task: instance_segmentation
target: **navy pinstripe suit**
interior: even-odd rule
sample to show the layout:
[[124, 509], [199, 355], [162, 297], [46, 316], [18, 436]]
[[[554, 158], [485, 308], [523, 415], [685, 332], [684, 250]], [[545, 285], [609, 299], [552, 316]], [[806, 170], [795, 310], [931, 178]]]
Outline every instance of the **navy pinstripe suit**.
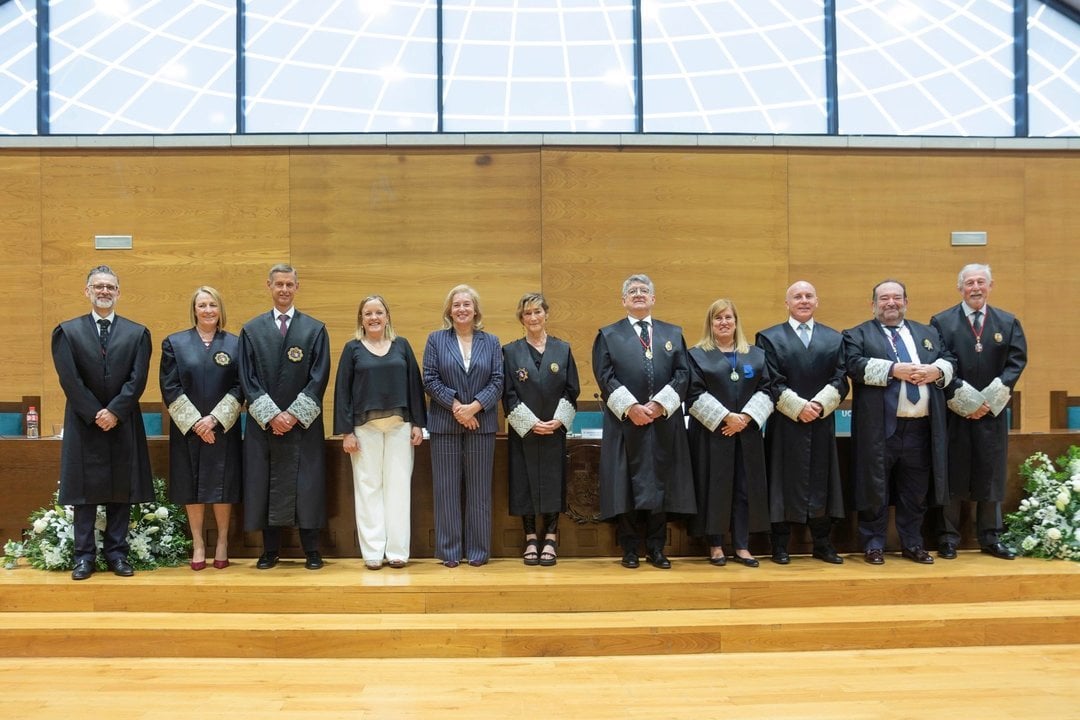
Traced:
[[[501, 398], [503, 382], [503, 364], [500, 342], [495, 336], [481, 331], [474, 331], [470, 368], [465, 370], [457, 336], [452, 328], [433, 332], [429, 335], [423, 357], [423, 377], [425, 389], [430, 398], [426, 426], [431, 438], [431, 451], [436, 543], [435, 556], [445, 562], [465, 559], [474, 564], [486, 563], [490, 555], [492, 511], [491, 490], [495, 435], [498, 424], [497, 406]], [[452, 411], [454, 399], [465, 405], [478, 400], [484, 409], [476, 415], [479, 425], [478, 430], [468, 430], [454, 419]], [[465, 489], [464, 548], [462, 543], [462, 485]]]

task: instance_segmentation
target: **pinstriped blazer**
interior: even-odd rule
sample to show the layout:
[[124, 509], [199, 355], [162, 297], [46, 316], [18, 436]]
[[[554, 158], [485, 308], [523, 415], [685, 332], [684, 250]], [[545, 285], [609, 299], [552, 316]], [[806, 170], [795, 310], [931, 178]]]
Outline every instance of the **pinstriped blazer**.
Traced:
[[485, 409], [476, 416], [480, 424], [479, 433], [495, 433], [498, 428], [498, 405], [503, 391], [503, 360], [500, 342], [494, 335], [481, 331], [474, 331], [470, 369], [466, 372], [456, 334], [452, 328], [432, 332], [428, 337], [423, 356], [423, 379], [425, 390], [430, 398], [427, 420], [427, 430], [432, 433], [463, 433], [467, 430], [454, 419], [452, 412], [453, 400], [457, 400], [464, 405], [477, 399]]

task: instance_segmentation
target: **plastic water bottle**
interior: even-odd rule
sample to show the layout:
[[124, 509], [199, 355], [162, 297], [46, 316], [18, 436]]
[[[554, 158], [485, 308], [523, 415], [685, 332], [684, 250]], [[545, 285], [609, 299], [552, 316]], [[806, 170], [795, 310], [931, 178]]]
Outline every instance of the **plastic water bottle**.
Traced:
[[26, 438], [37, 438], [40, 436], [39, 417], [37, 410], [35, 406], [30, 406], [26, 415]]

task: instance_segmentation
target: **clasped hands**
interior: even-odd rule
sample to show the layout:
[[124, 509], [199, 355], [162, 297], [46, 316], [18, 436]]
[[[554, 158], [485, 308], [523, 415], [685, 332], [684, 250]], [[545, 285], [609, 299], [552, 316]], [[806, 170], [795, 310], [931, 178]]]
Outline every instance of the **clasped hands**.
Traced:
[[298, 422], [297, 418], [287, 411], [282, 411], [272, 419], [268, 424], [274, 434], [280, 436], [285, 434], [295, 427]]
[[469, 430], [477, 430], [480, 424], [475, 415], [483, 409], [481, 404], [476, 400], [466, 405], [455, 399], [452, 406], [453, 415], [455, 420], [464, 427]]
[[114, 428], [118, 423], [118, 417], [106, 408], [103, 408], [95, 414], [95, 424], [102, 430], [107, 432]]
[[722, 435], [731, 437], [746, 429], [749, 425], [751, 418], [747, 415], [743, 413], [732, 413], [727, 414], [724, 418], [720, 429]]
[[207, 444], [214, 444], [216, 440], [214, 430], [219, 421], [212, 415], [207, 415], [196, 422], [190, 429]]
[[935, 382], [944, 376], [941, 369], [935, 365], [931, 364], [912, 363], [898, 362], [893, 365], [892, 372], [892, 376], [896, 378], [917, 386], [926, 385]]
[[652, 400], [645, 404], [635, 404], [627, 411], [626, 415], [636, 426], [644, 426], [650, 424], [656, 420], [664, 417], [665, 413], [664, 408], [657, 402]]

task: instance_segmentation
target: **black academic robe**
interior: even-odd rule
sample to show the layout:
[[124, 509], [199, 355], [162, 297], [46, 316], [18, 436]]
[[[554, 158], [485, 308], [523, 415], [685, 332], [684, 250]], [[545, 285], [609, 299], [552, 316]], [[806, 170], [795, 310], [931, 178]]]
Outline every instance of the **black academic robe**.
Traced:
[[[688, 530], [692, 536], [722, 535], [730, 531], [735, 479], [740, 462], [746, 479], [750, 532], [767, 531], [770, 526], [763, 436], [760, 427], [753, 421], [741, 432], [729, 437], [722, 434], [723, 422], [712, 432], [691, 414], [689, 421], [688, 433], [698, 512], [688, 523]], [[731, 380], [733, 368], [724, 352], [693, 347], [689, 351], [691, 378], [686, 404], [689, 409], [706, 392], [732, 413], [741, 413], [752, 397], [760, 391], [769, 396], [770, 380], [764, 354], [760, 348], [751, 346], [746, 354], [736, 354], [735, 369], [739, 379]]]
[[[869, 359], [895, 360], [891, 343], [878, 320], [870, 320], [843, 332], [845, 364], [853, 390], [851, 443], [853, 492], [856, 510], [877, 510], [886, 501], [889, 478], [885, 471], [885, 386], [867, 385], [865, 372]], [[928, 384], [931, 434], [930, 483], [927, 500], [929, 506], [942, 506], [948, 501], [946, 408], [944, 391], [933, 383]], [[928, 325], [905, 320], [917, 346], [918, 356], [912, 362], [931, 363], [940, 359], [953, 363], [937, 331]], [[890, 376], [888, 384], [901, 382]]]
[[[600, 481], [600, 517], [606, 519], [637, 509], [692, 514], [696, 509], [683, 412], [681, 406], [667, 416], [640, 428], [629, 419], [617, 417], [606, 404], [613, 392], [624, 387], [641, 404], [650, 400], [648, 379], [645, 372], [640, 338], [626, 318], [600, 329], [594, 343], [592, 355], [594, 374], [604, 403], [603, 438], [599, 471]], [[684, 401], [689, 382], [689, 368], [685, 343], [680, 327], [653, 319], [653, 394], [668, 386]]]
[[[541, 421], [552, 420], [561, 399], [575, 408], [580, 389], [578, 373], [569, 344], [550, 335], [538, 363], [534, 358], [537, 354], [524, 338], [503, 346], [504, 370], [503, 406], [507, 416], [522, 403]], [[566, 435], [570, 428], [564, 427], [552, 435], [537, 435], [531, 432], [522, 437], [512, 428], [508, 430], [509, 510], [511, 515], [531, 515], [562, 512], [566, 509], [566, 486], [565, 477]]]
[[[59, 380], [66, 397], [60, 476], [59, 503], [69, 505], [148, 502], [154, 499], [151, 470], [145, 432], [139, 405], [147, 380], [152, 349], [150, 332], [143, 326], [116, 315], [110, 328], [107, 352], [103, 354], [99, 339], [99, 329], [90, 313], [61, 323], [52, 333], [52, 356]], [[118, 418], [118, 424], [108, 432], [95, 425], [95, 415], [105, 407]]]
[[[245, 530], [253, 531], [272, 526], [296, 526], [307, 529], [322, 528], [326, 522], [326, 488], [322, 404], [330, 373], [330, 356], [328, 335], [323, 323], [297, 310], [283, 339], [271, 312], [259, 315], [244, 325], [240, 335], [240, 379], [249, 414], [243, 445], [243, 489]], [[285, 410], [296, 411], [299, 422], [284, 435], [274, 435], [268, 423], [277, 413]]]
[[[946, 391], [946, 397], [951, 399], [964, 380], [979, 393], [997, 378], [1012, 391], [1027, 363], [1027, 343], [1020, 323], [1014, 314], [986, 305], [981, 340], [982, 352], [975, 352], [975, 337], [962, 305], [958, 305], [934, 315], [930, 324], [939, 331], [946, 346], [956, 359], [957, 377]], [[1006, 411], [996, 416], [989, 412], [979, 420], [970, 420], [953, 412], [948, 414], [950, 492], [953, 497], [982, 501], [1003, 501], [1008, 476], [1007, 447], [1009, 426]]]
[[[808, 423], [790, 419], [778, 409], [770, 418], [765, 431], [765, 445], [769, 482], [770, 517], [772, 522], [790, 522], [805, 523], [807, 519], [825, 516], [841, 519], [846, 515], [835, 435], [835, 412]], [[775, 404], [787, 389], [806, 400], [811, 400], [827, 386], [835, 390], [840, 400], [847, 396], [849, 387], [843, 362], [841, 333], [815, 321], [810, 344], [807, 348], [787, 321], [759, 332], [755, 342], [764, 351], [771, 381], [771, 395]]]
[[[195, 327], [170, 335], [163, 341], [159, 377], [162, 399], [170, 409], [183, 395], [197, 411], [199, 418], [209, 415], [227, 395], [234, 398], [237, 409], [242, 400], [239, 378], [239, 337], [233, 334], [218, 330], [209, 347], [205, 347]], [[241, 424], [238, 419], [226, 431], [220, 422], [215, 429], [215, 443], [205, 443], [194, 431], [181, 432], [175, 419], [170, 424], [170, 458], [169, 499], [176, 504], [216, 503], [238, 503], [241, 496]]]

